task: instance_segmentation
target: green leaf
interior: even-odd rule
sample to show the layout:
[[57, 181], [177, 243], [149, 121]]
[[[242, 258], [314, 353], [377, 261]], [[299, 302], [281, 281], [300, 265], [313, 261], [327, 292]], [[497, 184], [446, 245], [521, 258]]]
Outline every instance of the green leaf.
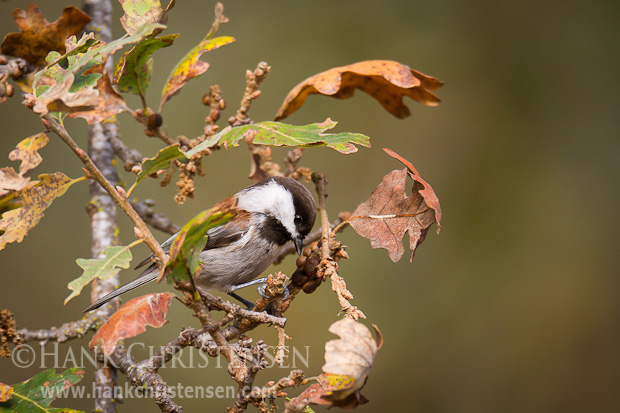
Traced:
[[22, 203], [22, 207], [3, 213], [0, 223], [0, 230], [5, 231], [0, 237], [0, 250], [4, 248], [7, 243], [16, 242], [21, 242], [30, 230], [37, 225], [44, 214], [44, 210], [57, 198], [63, 195], [70, 186], [79, 181], [85, 178], [71, 179], [59, 171], [58, 173], [38, 175], [39, 182], [32, 182], [25, 188], [17, 193], [16, 197], [21, 199]]
[[170, 46], [178, 36], [178, 34], [170, 35], [144, 40], [125, 53], [117, 63], [115, 67], [114, 76], [114, 80], [117, 84], [120, 92], [125, 92], [140, 95], [144, 98], [151, 78], [153, 66], [153, 59], [149, 56], [159, 49]]
[[210, 39], [208, 36], [204, 39], [179, 61], [170, 74], [163, 89], [162, 94], [159, 111], [160, 113], [164, 104], [173, 96], [179, 93], [182, 87], [190, 80], [201, 75], [207, 71], [209, 67], [208, 63], [199, 60], [200, 56], [205, 52], [211, 51], [235, 41], [235, 38], [227, 36], [218, 37]]
[[13, 385], [13, 391], [9, 400], [5, 402], [0, 402], [0, 412], [39, 413], [43, 412], [50, 413], [80, 413], [77, 410], [64, 408], [56, 408], [50, 407], [51, 402], [60, 397], [67, 397], [63, 393], [71, 386], [82, 380], [85, 374], [83, 368], [75, 367], [67, 370], [59, 374], [55, 374], [55, 369], [51, 369], [44, 371], [21, 383]]
[[80, 258], [75, 261], [84, 271], [82, 275], [69, 283], [67, 288], [73, 291], [64, 301], [64, 305], [73, 298], [79, 295], [84, 287], [96, 278], [103, 280], [107, 279], [118, 273], [120, 269], [128, 269], [132, 259], [132, 255], [130, 249], [132, 245], [128, 246], [114, 246], [106, 248], [104, 251], [105, 258], [97, 259], [84, 259]]
[[175, 144], [162, 149], [158, 153], [155, 157], [146, 159], [143, 162], [141, 166], [142, 168], [136, 179], [136, 181], [128, 191], [128, 196], [132, 193], [136, 186], [140, 182], [149, 175], [156, 173], [160, 170], [167, 169], [174, 160], [181, 159], [185, 162], [185, 154], [179, 149], [179, 145]]
[[212, 208], [201, 212], [186, 224], [178, 233], [170, 248], [170, 259], [166, 267], [166, 271], [168, 275], [168, 282], [171, 283], [176, 280], [191, 279], [191, 275], [195, 273], [201, 266], [200, 255], [207, 241], [206, 233], [210, 229], [221, 225], [229, 221], [234, 215], [234, 211], [217, 211]]
[[72, 108], [96, 105], [99, 92], [94, 88], [103, 74], [105, 63], [109, 55], [126, 46], [137, 42], [148, 36], [152, 35], [154, 31], [166, 27], [163, 25], [156, 23], [143, 26], [131, 36], [125, 36], [106, 44], [94, 39], [92, 33], [86, 34], [77, 42], [74, 36], [67, 40], [67, 53], [51, 63], [57, 54], [49, 56], [50, 64], [36, 75], [33, 87], [36, 96], [35, 101], [34, 111], [43, 115], [51, 111], [59, 110], [68, 111]]
[[323, 133], [335, 127], [337, 123], [328, 118], [324, 122], [310, 124], [302, 126], [297, 126], [271, 121], [262, 122], [233, 128], [227, 127], [214, 136], [185, 153], [188, 158], [199, 152], [215, 145], [223, 145], [226, 149], [230, 146], [237, 146], [239, 141], [247, 136], [253, 136], [252, 143], [273, 146], [300, 146], [304, 147], [317, 146], [327, 146], [345, 154], [357, 152], [357, 145], [370, 147], [369, 137], [358, 133], [344, 132], [336, 134]]

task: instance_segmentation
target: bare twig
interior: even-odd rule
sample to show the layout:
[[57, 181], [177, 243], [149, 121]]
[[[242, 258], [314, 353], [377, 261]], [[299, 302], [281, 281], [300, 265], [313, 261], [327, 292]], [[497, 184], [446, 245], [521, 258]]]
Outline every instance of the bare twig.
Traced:
[[155, 211], [149, 203], [150, 202], [131, 199], [129, 201], [134, 209], [147, 224], [163, 232], [170, 234], [174, 234], [179, 231], [181, 227], [162, 214]]
[[276, 330], [278, 335], [278, 344], [275, 349], [275, 353], [274, 362], [278, 365], [282, 366], [284, 364], [284, 360], [288, 351], [286, 344], [286, 339], [291, 339], [285, 332], [283, 327], [276, 326]]
[[[17, 333], [21, 340], [26, 342], [31, 341], [41, 341], [46, 342], [53, 341], [62, 343], [72, 339], [79, 338], [88, 332], [98, 329], [104, 319], [101, 318], [102, 314], [97, 311], [85, 315], [81, 320], [65, 323], [58, 327], [53, 327], [49, 329], [31, 330], [23, 328], [19, 329]], [[109, 312], [108, 309], [103, 312]]]
[[316, 186], [317, 192], [319, 199], [319, 204], [317, 208], [320, 213], [322, 226], [321, 243], [321, 261], [318, 268], [317, 275], [323, 278], [330, 277], [332, 284], [332, 290], [337, 294], [342, 310], [346, 316], [356, 320], [359, 318], [366, 318], [363, 312], [356, 307], [350, 304], [349, 300], [354, 297], [347, 288], [343, 278], [339, 276], [337, 272], [338, 264], [332, 255], [334, 251], [340, 248], [340, 244], [334, 239], [334, 234], [329, 223], [326, 206], [326, 197], [327, 199], [326, 187], [327, 181], [324, 175], [317, 173], [312, 173], [312, 179]]
[[141, 165], [144, 158], [137, 149], [130, 148], [124, 144], [122, 140], [119, 137], [117, 124], [113, 124], [115, 125], [114, 131], [117, 133], [110, 133], [108, 137], [109, 142], [116, 155], [124, 162], [124, 170], [131, 172], [135, 171], [135, 167]]

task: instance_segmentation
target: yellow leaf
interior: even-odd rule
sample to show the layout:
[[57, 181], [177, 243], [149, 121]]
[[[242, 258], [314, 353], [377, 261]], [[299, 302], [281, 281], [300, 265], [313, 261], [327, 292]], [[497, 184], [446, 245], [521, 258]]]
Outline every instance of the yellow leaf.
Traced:
[[24, 189], [18, 193], [18, 197], [22, 200], [24, 206], [4, 213], [0, 222], [0, 230], [5, 231], [0, 237], [0, 249], [4, 249], [7, 243], [16, 242], [21, 242], [30, 230], [37, 225], [43, 216], [44, 210], [58, 197], [62, 196], [70, 186], [76, 182], [83, 180], [85, 178], [72, 179], [60, 172], [50, 174], [44, 174], [39, 176], [39, 181], [31, 183]]

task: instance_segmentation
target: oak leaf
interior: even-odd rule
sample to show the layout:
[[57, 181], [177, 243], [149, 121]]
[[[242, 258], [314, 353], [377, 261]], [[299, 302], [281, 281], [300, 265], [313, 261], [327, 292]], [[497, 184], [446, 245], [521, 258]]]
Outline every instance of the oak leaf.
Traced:
[[20, 30], [20, 33], [9, 33], [4, 39], [0, 48], [1, 53], [24, 59], [33, 66], [40, 67], [45, 66], [45, 59], [49, 52], [54, 51], [65, 54], [65, 40], [70, 36], [79, 34], [90, 21], [90, 17], [75, 7], [66, 7], [59, 19], [52, 23], [46, 20], [36, 4], [31, 3], [27, 10], [16, 9], [13, 14], [15, 22]]
[[26, 172], [35, 168], [42, 162], [42, 157], [39, 155], [38, 150], [44, 147], [49, 142], [49, 138], [43, 133], [39, 133], [39, 134], [31, 136], [19, 142], [16, 148], [9, 153], [9, 159], [13, 161], [21, 160], [21, 164], [19, 170], [20, 175], [24, 175]]
[[8, 193], [12, 191], [19, 191], [26, 187], [30, 181], [30, 177], [25, 177], [19, 174], [11, 167], [6, 167], [1, 169], [0, 170], [0, 196], [6, 195]]
[[[431, 225], [436, 223], [440, 231], [441, 213], [439, 201], [432, 188], [427, 182], [422, 179], [413, 165], [389, 149], [383, 149], [389, 154], [407, 165], [406, 169], [393, 171], [383, 177], [382, 181], [366, 201], [357, 207], [352, 216], [350, 224], [358, 234], [370, 240], [372, 248], [384, 248], [388, 250], [390, 259], [394, 262], [399, 261], [404, 253], [402, 241], [408, 231], [410, 240], [409, 245], [412, 252], [410, 261], [413, 259], [417, 246], [423, 242]], [[408, 174], [414, 181], [411, 197], [406, 194], [407, 176]]]
[[105, 43], [94, 39], [92, 33], [86, 34], [78, 40], [74, 37], [67, 40], [66, 45], [67, 52], [63, 55], [53, 52], [47, 57], [48, 65], [36, 75], [33, 86], [35, 92], [34, 111], [43, 115], [51, 111], [61, 111], [68, 112], [71, 117], [83, 117], [91, 124], [101, 121], [127, 109], [123, 99], [111, 86], [109, 76], [104, 70], [106, 61], [110, 55], [123, 47], [136, 43], [151, 35], [157, 30], [166, 27], [156, 22], [142, 27], [133, 34]]
[[125, 13], [120, 20], [123, 27], [128, 34], [133, 35], [142, 25], [153, 23], [159, 23], [166, 24], [169, 10], [175, 5], [175, 0], [171, 0], [166, 9], [163, 9], [159, 0], [118, 0]]
[[331, 406], [337, 406], [343, 408], [354, 408], [369, 401], [360, 392], [366, 383], [370, 371], [373, 365], [376, 352], [381, 348], [383, 341], [379, 330], [373, 325], [377, 337], [375, 341], [367, 327], [360, 323], [349, 318], [345, 318], [333, 323], [328, 330], [341, 338], [325, 343], [325, 363], [322, 368], [323, 374], [316, 377], [317, 383], [310, 386], [292, 402], [302, 401], [306, 404], [315, 404]]
[[16, 194], [22, 201], [22, 206], [3, 213], [0, 223], [0, 230], [5, 231], [0, 237], [0, 250], [4, 248], [7, 243], [16, 242], [21, 242], [30, 230], [38, 224], [44, 214], [44, 210], [57, 198], [63, 195], [71, 185], [81, 180], [80, 178], [74, 180], [69, 178], [61, 172], [57, 172], [52, 174], [43, 174], [38, 177], [39, 182], [32, 182], [25, 188]]
[[127, 110], [128, 109], [122, 96], [116, 92], [112, 86], [108, 72], [104, 71], [103, 76], [98, 80], [96, 85], [93, 90], [98, 92], [96, 96], [91, 97], [89, 101], [89, 107], [82, 109], [78, 107], [71, 109], [67, 115], [70, 119], [80, 117], [86, 120], [89, 125], [101, 122]]
[[36, 412], [55, 413], [80, 413], [80, 411], [66, 408], [57, 408], [51, 407], [51, 403], [57, 398], [61, 398], [66, 391], [66, 389], [82, 380], [86, 373], [81, 367], [70, 368], [59, 374], [56, 374], [55, 369], [48, 369], [20, 383], [12, 385], [13, 390], [10, 399], [4, 400], [0, 397], [0, 412], [13, 412], [32, 413]]
[[0, 173], [0, 197], [11, 191], [15, 192], [20, 191], [26, 187], [30, 181], [29, 177], [24, 176], [26, 173], [35, 168], [43, 161], [38, 151], [48, 143], [49, 139], [43, 132], [29, 137], [21, 141], [14, 150], [9, 153], [9, 159], [13, 161], [21, 161], [18, 174], [12, 167], [1, 168]]
[[90, 342], [89, 345], [92, 350], [99, 342], [102, 342], [102, 348], [105, 355], [110, 355], [115, 349], [118, 341], [124, 339], [136, 336], [146, 331], [146, 325], [151, 326], [158, 329], [168, 322], [165, 318], [171, 303], [174, 294], [169, 292], [146, 295], [132, 299], [119, 308], [99, 329]]
[[333, 134], [324, 132], [335, 127], [337, 123], [329, 118], [322, 122], [299, 126], [269, 121], [259, 122], [233, 128], [229, 126], [223, 129], [215, 135], [185, 153], [188, 158], [205, 149], [217, 145], [222, 145], [226, 148], [237, 145], [242, 139], [251, 138], [251, 143], [272, 146], [293, 146], [306, 147], [327, 146], [344, 154], [356, 153], [358, 149], [355, 145], [370, 147], [370, 137], [359, 133], [343, 132]]
[[69, 282], [68, 289], [72, 290], [71, 294], [64, 301], [65, 305], [73, 298], [79, 295], [84, 287], [95, 279], [105, 280], [118, 273], [120, 269], [125, 269], [129, 268], [132, 257], [130, 246], [112, 246], [106, 248], [104, 251], [105, 258], [97, 259], [83, 259], [81, 258], [76, 260], [77, 265], [84, 270], [81, 276]]
[[394, 61], [373, 60], [360, 62], [345, 66], [333, 68], [308, 78], [293, 88], [286, 97], [276, 116], [275, 120], [281, 120], [299, 109], [303, 104], [308, 96], [312, 94], [320, 94], [341, 99], [351, 98], [357, 88], [367, 93], [375, 99], [390, 113], [400, 119], [410, 116], [409, 108], [403, 103], [403, 96], [407, 96], [427, 106], [437, 106], [441, 100], [430, 91], [440, 88], [444, 83], [437, 79], [414, 70], [405, 65]]

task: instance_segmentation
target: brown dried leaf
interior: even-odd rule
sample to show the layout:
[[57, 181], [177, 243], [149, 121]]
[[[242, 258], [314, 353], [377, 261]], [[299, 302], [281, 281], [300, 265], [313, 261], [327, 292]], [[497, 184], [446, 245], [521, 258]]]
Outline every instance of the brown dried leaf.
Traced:
[[159, 0], [118, 0], [125, 13], [120, 20], [123, 27], [127, 33], [131, 35], [137, 32], [140, 27], [146, 24], [155, 23], [167, 24], [169, 10], [173, 8], [175, 4], [175, 0], [171, 0], [165, 10], [162, 8]]
[[411, 69], [407, 66], [395, 61], [372, 60], [360, 62], [345, 66], [331, 69], [308, 78], [293, 88], [286, 97], [276, 116], [275, 120], [283, 119], [299, 109], [310, 94], [319, 94], [344, 99], [352, 97], [356, 88], [367, 93], [382, 104], [385, 110], [400, 119], [410, 116], [410, 112], [403, 102], [403, 96], [407, 96], [427, 106], [436, 106], [440, 103], [440, 99], [429, 91], [440, 88], [444, 83], [435, 78]]
[[373, 338], [367, 327], [360, 323], [349, 318], [345, 318], [333, 323], [328, 330], [342, 338], [327, 342], [325, 346], [325, 363], [322, 368], [324, 373], [316, 378], [318, 383], [310, 386], [296, 398], [292, 400], [293, 404], [300, 402], [306, 404], [314, 404], [334, 406], [349, 409], [369, 401], [359, 392], [366, 382], [377, 351], [381, 346], [382, 340], [379, 330], [374, 326], [377, 336], [377, 341]]
[[0, 170], [0, 196], [7, 194], [10, 191], [19, 191], [26, 187], [29, 182], [30, 182], [30, 178], [20, 175], [11, 167], [5, 167]]
[[65, 52], [65, 39], [81, 32], [86, 25], [91, 21], [90, 17], [75, 7], [66, 7], [59, 19], [52, 23], [47, 22], [36, 4], [31, 3], [27, 10], [16, 9], [13, 14], [16, 23], [21, 32], [17, 33], [9, 33], [4, 39], [0, 48], [3, 54], [24, 58], [29, 63], [38, 67], [46, 66], [45, 59], [49, 52], [57, 51], [61, 54]]
[[[387, 248], [391, 260], [395, 262], [399, 261], [404, 253], [402, 241], [408, 231], [410, 239], [409, 245], [412, 252], [410, 261], [413, 259], [417, 246], [423, 242], [431, 225], [436, 223], [440, 231], [441, 210], [438, 199], [431, 186], [422, 179], [412, 165], [389, 149], [383, 149], [389, 154], [407, 165], [407, 169], [393, 171], [383, 177], [382, 181], [370, 196], [367, 201], [358, 206], [354, 213], [350, 224], [358, 234], [370, 240], [373, 248]], [[411, 197], [406, 195], [407, 174], [414, 180]]]
[[97, 96], [92, 96], [89, 101], [91, 106], [83, 111], [78, 108], [72, 108], [67, 115], [71, 118], [81, 117], [85, 119], [89, 125], [101, 122], [124, 111], [129, 110], [125, 103], [123, 97], [114, 90], [111, 84], [110, 77], [107, 71], [104, 71], [103, 76], [98, 80], [94, 90], [99, 92]]
[[97, 332], [89, 343], [90, 349], [94, 348], [101, 340], [103, 350], [105, 355], [109, 355], [116, 349], [116, 343], [120, 340], [136, 336], [146, 331], [146, 326], [149, 325], [156, 328], [160, 328], [167, 323], [165, 317], [175, 294], [168, 292], [147, 295], [135, 298], [127, 302], [106, 321]]

